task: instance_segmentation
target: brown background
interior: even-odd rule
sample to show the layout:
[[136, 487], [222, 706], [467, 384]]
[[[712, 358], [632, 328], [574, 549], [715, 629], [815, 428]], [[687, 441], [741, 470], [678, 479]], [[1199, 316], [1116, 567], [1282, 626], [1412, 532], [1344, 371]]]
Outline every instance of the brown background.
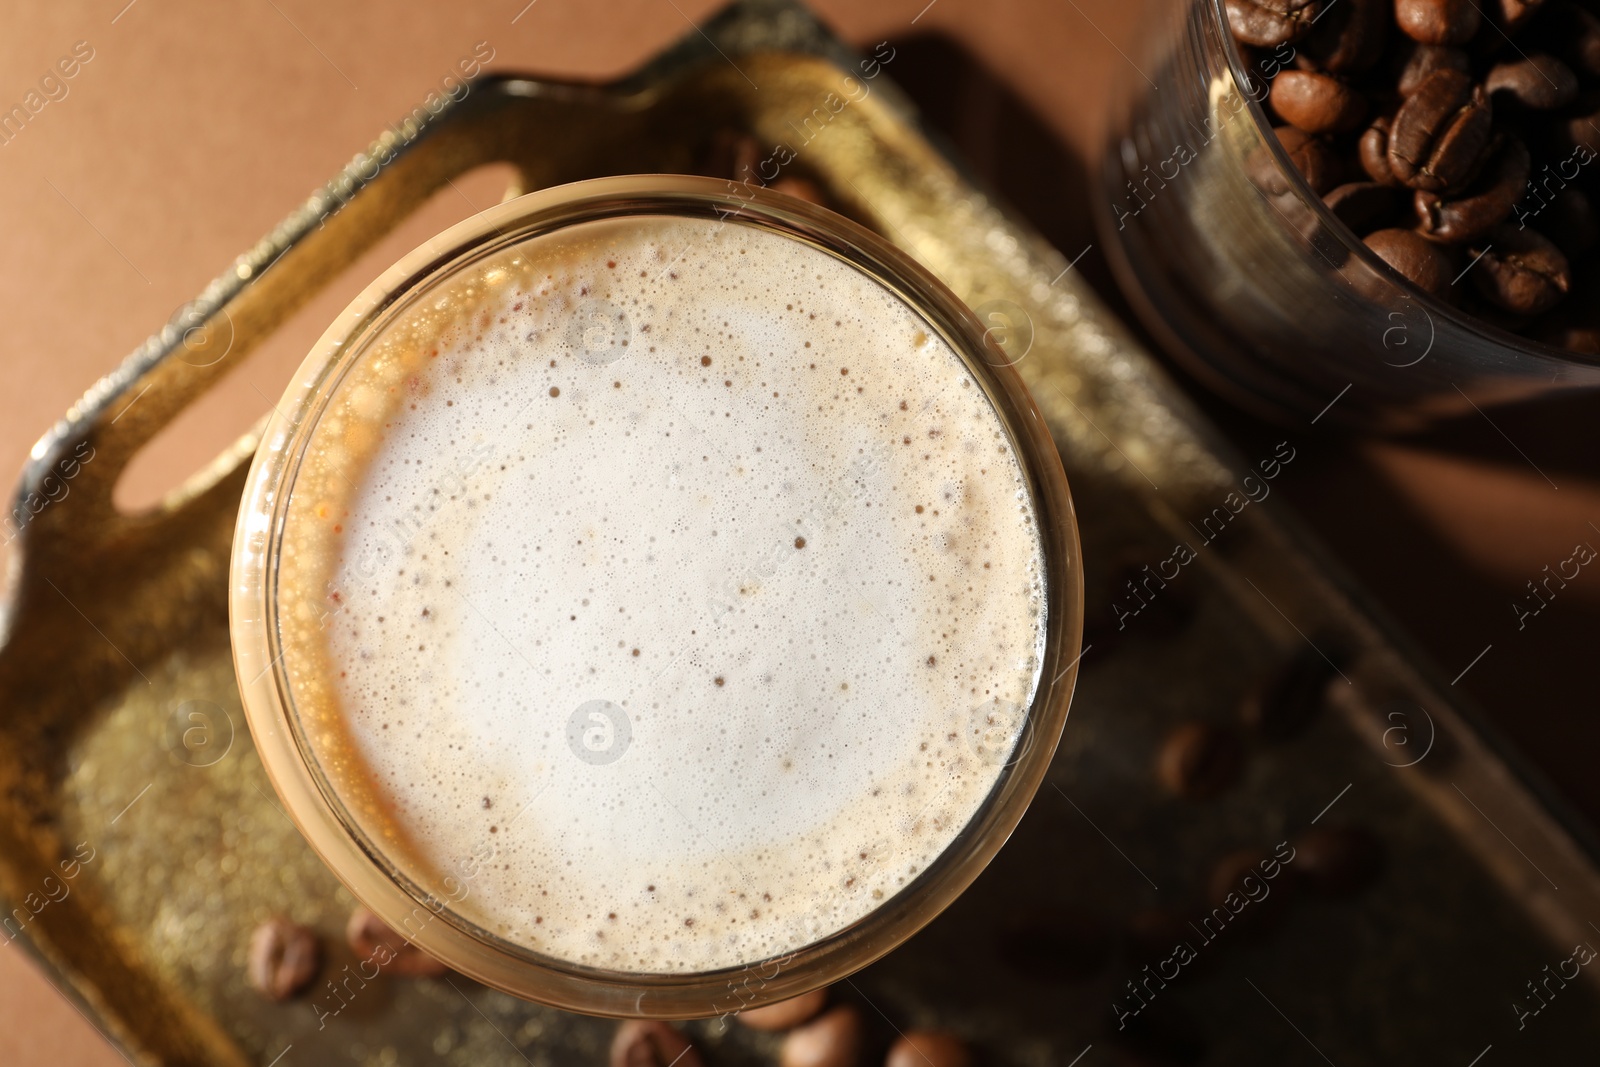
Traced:
[[[48, 423], [389, 122], [431, 91], [482, 40], [495, 50], [493, 66], [564, 78], [605, 79], [625, 72], [717, 9], [717, 0], [504, 0], [474, 5], [336, 5], [299, 0], [250, 0], [225, 6], [190, 0], [116, 0], [0, 14], [0, 109], [11, 107], [80, 39], [95, 55], [14, 141], [0, 148], [0, 203], [5, 204], [0, 269], [6, 355], [0, 365], [0, 471], [15, 471]], [[1595, 687], [1587, 680], [1600, 630], [1600, 578], [1586, 572], [1520, 634], [1509, 604], [1527, 582], [1586, 540], [1600, 546], [1595, 404], [1581, 403], [1474, 418], [1411, 442], [1364, 443], [1295, 431], [1306, 456], [1282, 492], [1449, 678], [1493, 645], [1458, 685], [1591, 818], [1600, 813]], [[1128, 76], [1146, 8], [1120, 0], [813, 0], [820, 17], [858, 46], [892, 38], [904, 51], [892, 70], [975, 167], [1071, 257], [1093, 244], [1079, 268], [1104, 287], [1107, 269], [1090, 222], [1084, 160], [1094, 157], [1107, 90]], [[353, 293], [417, 241], [498, 199], [498, 177], [486, 173], [450, 189], [153, 445], [128, 472], [118, 498], [132, 507], [155, 500], [265, 412], [314, 338]], [[0, 1064], [119, 1063], [121, 1058], [40, 978], [17, 946], [0, 946]], [[1283, 435], [1207, 402], [1232, 435], [1250, 447]]]

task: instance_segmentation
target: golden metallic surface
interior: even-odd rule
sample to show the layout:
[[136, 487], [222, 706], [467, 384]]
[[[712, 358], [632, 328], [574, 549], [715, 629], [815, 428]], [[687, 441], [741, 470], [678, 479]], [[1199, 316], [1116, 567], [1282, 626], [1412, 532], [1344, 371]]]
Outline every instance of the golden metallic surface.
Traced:
[[[26, 518], [0, 654], [0, 894], [12, 908], [6, 928], [137, 1063], [190, 1063], [370, 1064], [601, 1064], [612, 1025], [527, 1004], [463, 980], [353, 979], [342, 931], [352, 902], [291, 826], [269, 787], [241, 715], [226, 628], [227, 563], [238, 500], [254, 439], [245, 439], [153, 513], [125, 516], [111, 505], [112, 486], [136, 451], [335, 275], [450, 178], [489, 161], [515, 163], [526, 189], [612, 173], [687, 171], [718, 129], [748, 130], [761, 144], [784, 142], [838, 207], [911, 251], [993, 322], [1051, 425], [1077, 498], [1089, 580], [1114, 589], [1111, 560], [1134, 548], [1154, 563], [1181, 540], [1199, 546], [1190, 581], [1198, 619], [1164, 645], [1137, 631], [1116, 648], [1091, 646], [1062, 751], [1032, 811], [986, 875], [939, 922], [853, 982], [897, 1026], [940, 1024], [974, 1036], [995, 1064], [1065, 1063], [1111, 1021], [1106, 1006], [1143, 961], [1117, 956], [1096, 980], [1057, 990], [1010, 973], [991, 948], [997, 926], [1020, 910], [1066, 899], [1085, 915], [1119, 916], [1138, 895], [1198, 908], [1194, 870], [1240, 842], [1266, 846], [1305, 826], [1329, 800], [1381, 827], [1392, 853], [1385, 887], [1324, 928], [1294, 927], [1293, 950], [1251, 960], [1254, 980], [1291, 982], [1302, 959], [1348, 957], [1352, 929], [1371, 933], [1339, 993], [1318, 999], [1330, 1013], [1371, 1001], [1372, 1025], [1396, 1060], [1433, 1059], [1451, 1027], [1379, 1004], [1387, 982], [1403, 971], [1416, 997], [1470, 998], [1465, 967], [1500, 969], [1510, 990], [1586, 936], [1584, 916], [1600, 916], [1600, 879], [1591, 860], [1442, 695], [1447, 689], [1377, 626], [1273, 504], [1245, 507], [1214, 546], [1196, 534], [1259, 457], [1237, 457], [1052, 248], [985, 197], [925, 140], [885, 77], [859, 100], [844, 78], [857, 67], [798, 8], [752, 0], [705, 27], [717, 49], [697, 35], [626, 84], [600, 89], [491, 78], [422, 129], [388, 133], [351, 167], [230, 267], [190, 309], [87, 394], [36, 448], [20, 497]], [[1258, 674], [1307, 646], [1338, 655], [1343, 674], [1329, 685], [1333, 708], [1296, 747], [1263, 756], [1235, 795], [1200, 814], [1178, 809], [1147, 786], [1151, 740], [1180, 716], [1222, 717]], [[270, 1005], [245, 985], [244, 954], [253, 925], [277, 913], [314, 926], [328, 946], [328, 963], [305, 999]], [[692, 1028], [713, 1063], [770, 1063], [778, 1038], [712, 1021]], [[1399, 700], [1427, 709], [1431, 746], [1416, 764], [1396, 756], [1388, 710]], [[1306, 1050], [1268, 1045], [1234, 1027], [1210, 1037], [1215, 1062], [1267, 1062]], [[1594, 988], [1582, 988], [1591, 1006], [1539, 1021], [1546, 1035], [1595, 1041]], [[1200, 1004], [1220, 1004], [1208, 990], [1244, 980], [1225, 965], [1190, 990]], [[1085, 808], [1153, 888], [1158, 898], [1084, 826]], [[1462, 930], [1471, 925], [1476, 955], [1463, 962]]]

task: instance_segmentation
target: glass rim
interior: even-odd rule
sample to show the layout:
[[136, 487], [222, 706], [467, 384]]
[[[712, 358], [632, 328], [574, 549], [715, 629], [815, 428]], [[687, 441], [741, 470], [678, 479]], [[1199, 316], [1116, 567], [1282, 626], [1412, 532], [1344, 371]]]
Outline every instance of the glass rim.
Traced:
[[[887, 953], [937, 916], [978, 876], [1011, 833], [1041, 784], [1059, 740], [1075, 684], [1082, 629], [1082, 568], [1071, 496], [1054, 442], [1024, 385], [970, 310], [928, 270], [880, 236], [830, 211], [798, 200], [705, 177], [635, 175], [591, 180], [530, 193], [475, 215], [416, 248], [390, 267], [345, 309], [316, 343], [266, 425], [247, 481], [234, 541], [230, 581], [230, 632], [245, 714], [268, 775], [301, 833], [354, 896], [413, 943], [462, 974], [502, 991], [568, 1010], [620, 1017], [690, 1018], [728, 1014], [785, 999], [840, 979]], [[548, 233], [591, 221], [665, 215], [754, 226], [802, 241], [847, 263], [887, 289], [943, 336], [985, 393], [1015, 450], [1035, 512], [1044, 565], [1045, 639], [1038, 680], [1014, 748], [991, 790], [956, 837], [915, 878], [855, 922], [780, 956], [702, 972], [632, 972], [595, 968], [535, 952], [490, 933], [450, 909], [444, 894], [421, 885], [382, 854], [330, 785], [297, 715], [278, 637], [277, 564], [293, 483], [327, 403], [350, 368], [412, 302], [474, 263]]]
[[1331, 211], [1294, 164], [1279, 141], [1261, 99], [1242, 89], [1245, 85], [1267, 81], [1249, 67], [1239, 44], [1229, 29], [1224, 0], [1199, 0], [1221, 41], [1224, 63], [1255, 127], [1296, 197], [1313, 213], [1324, 232], [1336, 237], [1346, 250], [1374, 274], [1410, 300], [1418, 302], [1428, 315], [1442, 317], [1464, 332], [1473, 333], [1494, 344], [1546, 358], [1588, 366], [1600, 366], [1600, 356], [1574, 351], [1518, 334], [1460, 310], [1425, 291], [1391, 269], [1357, 234]]

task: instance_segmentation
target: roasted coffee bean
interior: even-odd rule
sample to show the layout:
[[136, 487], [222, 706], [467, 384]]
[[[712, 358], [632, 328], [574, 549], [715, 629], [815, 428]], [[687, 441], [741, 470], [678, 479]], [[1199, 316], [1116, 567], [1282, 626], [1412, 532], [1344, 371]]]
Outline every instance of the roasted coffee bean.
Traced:
[[891, 1047], [884, 1067], [971, 1067], [972, 1057], [967, 1045], [957, 1036], [947, 1031], [918, 1029], [904, 1032]]
[[1520, 107], [1535, 110], [1549, 110], [1565, 106], [1577, 96], [1579, 82], [1569, 67], [1554, 57], [1543, 53], [1497, 63], [1485, 78], [1484, 86], [1495, 108]]
[[1375, 183], [1387, 186], [1402, 186], [1402, 182], [1394, 176], [1388, 161], [1388, 142], [1393, 116], [1380, 116], [1375, 118], [1360, 138], [1358, 152], [1362, 168]]
[[1522, 142], [1514, 137], [1506, 137], [1468, 189], [1453, 197], [1418, 189], [1414, 194], [1413, 201], [1421, 232], [1436, 240], [1457, 244], [1475, 240], [1509, 217], [1514, 206], [1526, 191], [1530, 166], [1529, 154]]
[[995, 953], [1002, 966], [1034, 983], [1046, 985], [1069, 985], [1090, 979], [1104, 968], [1110, 956], [1111, 942], [1106, 923], [1097, 918], [1084, 915], [1052, 913], [1048, 914], [1026, 914], [1009, 919], [996, 935]]
[[310, 928], [281, 917], [274, 917], [257, 927], [251, 937], [247, 958], [247, 976], [250, 983], [257, 991], [274, 1001], [284, 1001], [303, 991], [315, 977], [321, 965], [322, 951], [320, 940]]
[[1395, 188], [1372, 182], [1351, 182], [1337, 187], [1324, 197], [1324, 202], [1337, 218], [1359, 236], [1393, 225], [1399, 214], [1399, 193]]
[[1445, 298], [1454, 277], [1452, 256], [1444, 248], [1411, 230], [1385, 229], [1366, 235], [1365, 242], [1374, 253], [1396, 272], [1425, 292]]
[[1437, 70], [1454, 70], [1464, 74], [1471, 74], [1470, 58], [1465, 51], [1454, 47], [1413, 43], [1405, 52], [1405, 60], [1400, 70], [1396, 84], [1401, 96], [1410, 96], [1427, 76]]
[[1327, 686], [1338, 675], [1334, 665], [1313, 649], [1308, 649], [1290, 658], [1281, 666], [1268, 674], [1242, 698], [1239, 709], [1240, 717], [1246, 727], [1269, 742], [1285, 740], [1299, 735], [1325, 706]]
[[863, 1023], [859, 1012], [853, 1005], [845, 1004], [832, 1009], [818, 1018], [788, 1033], [779, 1051], [779, 1067], [852, 1067], [859, 1062], [863, 1043]]
[[1397, 25], [1406, 35], [1423, 44], [1446, 45], [1463, 45], [1475, 35], [1480, 23], [1480, 12], [1474, 0], [1396, 0], [1394, 11]]
[[1225, 10], [1231, 34], [1241, 42], [1263, 48], [1271, 48], [1300, 39], [1310, 30], [1321, 9], [1321, 0], [1225, 0]]
[[1244, 754], [1237, 736], [1230, 729], [1199, 721], [1182, 723], [1170, 732], [1157, 753], [1156, 768], [1159, 779], [1173, 794], [1190, 799], [1206, 799], [1220, 794], [1236, 781], [1242, 769]]
[[1355, 74], [1371, 68], [1381, 56], [1389, 27], [1390, 0], [1336, 0], [1332, 5], [1324, 9], [1299, 50], [1297, 61], [1304, 69], [1343, 74]]
[[618, 1027], [610, 1049], [610, 1067], [704, 1067], [704, 1061], [698, 1051], [685, 1036], [669, 1024], [654, 1020], [628, 1020]]
[[1474, 85], [1468, 76], [1453, 70], [1440, 69], [1430, 74], [1402, 104], [1394, 119], [1387, 148], [1389, 166], [1395, 177], [1411, 187], [1440, 191], [1462, 186], [1475, 170], [1491, 136], [1492, 112], [1481, 86]]
[[1556, 305], [1571, 287], [1571, 273], [1567, 259], [1555, 244], [1536, 231], [1504, 224], [1486, 235], [1481, 248], [1470, 248], [1477, 261], [1471, 271], [1479, 292], [1494, 305], [1519, 315], [1536, 315]]
[[1553, 241], [1570, 262], [1590, 251], [1600, 240], [1600, 218], [1590, 198], [1576, 187], [1569, 186], [1558, 191], [1540, 208], [1536, 205], [1527, 205], [1516, 220], [1521, 226], [1531, 217], [1535, 228]]
[[437, 977], [446, 974], [448, 967], [409, 942], [365, 907], [356, 907], [346, 926], [346, 940], [352, 951], [362, 960], [370, 960], [386, 973], [406, 977]]
[[1334, 153], [1324, 141], [1292, 126], [1283, 126], [1274, 130], [1290, 160], [1314, 192], [1321, 196], [1339, 183], [1338, 178], [1342, 170]]
[[1530, 18], [1544, 6], [1544, 0], [1498, 0], [1498, 24], [1503, 33], [1512, 34], [1522, 27]]
[[823, 988], [759, 1008], [739, 1012], [735, 1018], [744, 1025], [761, 1031], [777, 1031], [786, 1030], [805, 1022], [818, 1014], [826, 1004], [827, 990]]
[[1270, 102], [1278, 115], [1293, 126], [1309, 133], [1332, 133], [1345, 132], [1356, 128], [1364, 117], [1366, 106], [1364, 98], [1352, 87], [1329, 75], [1289, 69], [1281, 73], [1272, 84]]
[[1292, 840], [1295, 856], [1292, 866], [1298, 881], [1311, 891], [1330, 896], [1348, 896], [1365, 888], [1377, 878], [1384, 864], [1384, 852], [1381, 842], [1368, 831], [1357, 827], [1314, 826]]

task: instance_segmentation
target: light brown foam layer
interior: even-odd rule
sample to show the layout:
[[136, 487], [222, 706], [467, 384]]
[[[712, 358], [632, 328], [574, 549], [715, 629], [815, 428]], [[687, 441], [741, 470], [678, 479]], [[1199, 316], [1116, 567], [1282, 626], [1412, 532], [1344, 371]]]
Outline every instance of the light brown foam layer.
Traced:
[[913, 310], [871, 279], [820, 251], [764, 229], [687, 219], [649, 218], [584, 224], [518, 246], [422, 299], [373, 343], [334, 394], [291, 493], [278, 584], [280, 631], [293, 697], [321, 766], [364, 830], [404, 873], [441, 896], [444, 876], [473, 871], [459, 914], [510, 942], [573, 962], [622, 971], [676, 972], [742, 965], [801, 947], [857, 921], [899, 891], [946, 849], [993, 789], [1038, 682], [1044, 628], [1041, 542], [1018, 461], [990, 403], [954, 352]]

